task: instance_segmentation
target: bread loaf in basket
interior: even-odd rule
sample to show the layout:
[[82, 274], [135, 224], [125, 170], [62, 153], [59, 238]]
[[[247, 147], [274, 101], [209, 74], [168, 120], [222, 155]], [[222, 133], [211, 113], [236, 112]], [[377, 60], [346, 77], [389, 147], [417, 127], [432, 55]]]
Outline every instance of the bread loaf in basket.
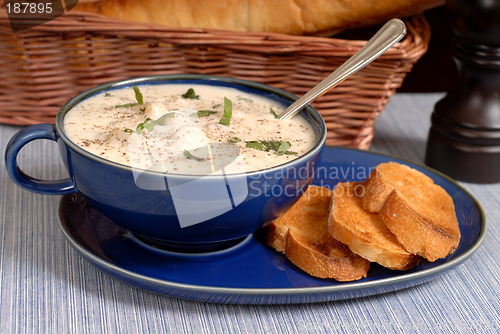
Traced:
[[[2, 50], [0, 79], [0, 123], [18, 125], [54, 122], [55, 116], [62, 105], [77, 94], [101, 84], [140, 76], [178, 74], [206, 74], [238, 78], [270, 85], [300, 96], [317, 84], [362, 47], [371, 33], [355, 33], [350, 37], [336, 37], [300, 36], [271, 32], [247, 32], [201, 28], [170, 27], [162, 24], [135, 22], [80, 10], [76, 7], [59, 18], [17, 33], [12, 32], [6, 10], [0, 8], [0, 50]], [[405, 19], [408, 30], [406, 37], [373, 62], [316, 100], [312, 104], [322, 115], [328, 126], [327, 144], [367, 149], [374, 135], [374, 122], [415, 62], [426, 52], [430, 38], [430, 28], [422, 14]], [[188, 4], [174, 0], [162, 1], [141, 2], [143, 11], [148, 7], [169, 16], [179, 16], [183, 9], [170, 8], [175, 2], [179, 6]], [[102, 0], [91, 7], [99, 9], [107, 1], [124, 8], [140, 2], [133, 0], [124, 1]], [[213, 2], [218, 11], [233, 0], [219, 4], [211, 0], [196, 2], [201, 8]], [[272, 19], [285, 16], [286, 10], [274, 10]], [[139, 9], [133, 18], [144, 18]], [[311, 6], [319, 6], [317, 2], [311, 1]]]
[[75, 9], [102, 14], [111, 17], [125, 20], [148, 23], [155, 23], [175, 27], [220, 29], [225, 30], [246, 32], [250, 31], [273, 32], [297, 35], [330, 35], [350, 29], [367, 26], [384, 22], [395, 17], [404, 18], [444, 4], [444, 0], [389, 0], [377, 1], [355, 0], [231, 0], [224, 1], [216, 0], [150, 0], [146, 1], [138, 0], [81, 0]]

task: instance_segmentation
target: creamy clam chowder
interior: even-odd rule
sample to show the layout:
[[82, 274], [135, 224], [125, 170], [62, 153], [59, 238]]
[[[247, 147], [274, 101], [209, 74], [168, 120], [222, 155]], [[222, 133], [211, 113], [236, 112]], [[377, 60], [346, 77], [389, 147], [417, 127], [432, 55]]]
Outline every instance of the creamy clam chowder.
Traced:
[[276, 118], [285, 109], [273, 100], [225, 87], [178, 84], [157, 85], [142, 85], [103, 92], [86, 99], [75, 106], [64, 117], [64, 130], [69, 139], [85, 150], [100, 157], [135, 168], [152, 170], [169, 173], [190, 174], [230, 173], [255, 171], [282, 164], [305, 154], [315, 145], [317, 138], [310, 124], [300, 115], [285, 121]]

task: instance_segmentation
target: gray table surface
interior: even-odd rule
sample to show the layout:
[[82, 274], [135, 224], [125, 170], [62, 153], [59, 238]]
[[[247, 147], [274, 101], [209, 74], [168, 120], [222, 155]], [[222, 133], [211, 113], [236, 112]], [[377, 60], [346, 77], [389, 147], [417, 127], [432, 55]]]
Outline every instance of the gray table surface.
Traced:
[[[327, 332], [362, 333], [500, 333], [500, 198], [500, 184], [486, 185], [461, 183], [483, 206], [488, 220], [488, 232], [484, 243], [469, 260], [429, 282], [407, 289], [385, 294], [342, 301], [297, 305], [253, 306], [209, 304], [171, 298], [137, 289], [110, 277], [91, 266], [78, 255], [64, 239], [57, 222], [57, 208], [60, 197], [35, 194], [21, 189], [11, 182], [2, 164], [0, 171], [0, 333], [323, 333]], [[423, 162], [426, 140], [433, 106], [444, 94], [425, 94], [397, 93], [391, 100], [376, 123], [376, 133], [370, 150], [390, 154], [419, 163]], [[44, 179], [59, 179], [65, 174], [55, 143], [43, 139], [25, 146], [19, 159], [20, 166], [30, 175]], [[0, 126], [0, 145], [4, 149], [8, 141], [20, 127]]]

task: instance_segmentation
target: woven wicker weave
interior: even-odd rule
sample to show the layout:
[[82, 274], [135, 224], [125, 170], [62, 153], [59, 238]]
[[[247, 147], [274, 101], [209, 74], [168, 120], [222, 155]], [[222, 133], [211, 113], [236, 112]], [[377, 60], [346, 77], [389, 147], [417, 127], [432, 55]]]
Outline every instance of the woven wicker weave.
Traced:
[[[19, 33], [12, 34], [6, 12], [0, 12], [0, 123], [22, 125], [41, 123], [52, 123], [60, 107], [73, 96], [100, 84], [133, 77], [163, 74], [196, 73], [233, 77], [267, 84], [301, 96], [334, 70], [364, 45], [365, 40], [350, 40], [334, 38], [295, 36], [270, 33], [246, 33], [199, 29], [172, 28], [156, 25], [127, 22], [93, 14], [74, 11], [47, 23]], [[407, 36], [375, 61], [315, 101], [312, 105], [323, 115], [328, 127], [327, 144], [368, 149], [374, 133], [374, 121], [417, 60], [426, 52], [430, 38], [430, 28], [422, 15], [405, 21], [408, 29]]]

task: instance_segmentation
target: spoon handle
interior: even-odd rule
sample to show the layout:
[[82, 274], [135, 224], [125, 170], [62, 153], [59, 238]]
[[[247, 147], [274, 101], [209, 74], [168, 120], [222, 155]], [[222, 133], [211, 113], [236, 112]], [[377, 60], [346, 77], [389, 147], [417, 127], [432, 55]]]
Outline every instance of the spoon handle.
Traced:
[[292, 117], [302, 109], [307, 104], [333, 87], [377, 58], [393, 45], [404, 37], [406, 33], [406, 26], [400, 19], [392, 19], [385, 24], [363, 47], [326, 78], [287, 108], [280, 117], [281, 121]]

